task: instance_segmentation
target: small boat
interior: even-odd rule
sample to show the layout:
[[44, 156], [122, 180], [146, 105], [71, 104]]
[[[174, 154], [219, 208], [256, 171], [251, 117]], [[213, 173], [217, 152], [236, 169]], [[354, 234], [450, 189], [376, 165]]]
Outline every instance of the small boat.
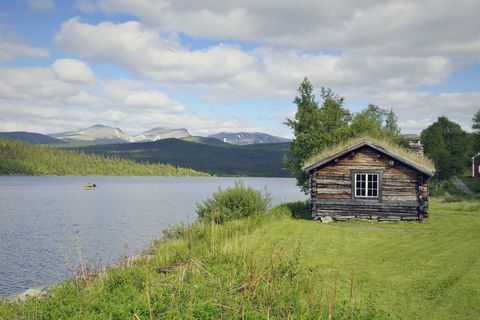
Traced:
[[89, 183], [83, 186], [85, 190], [91, 190], [97, 188], [97, 186], [98, 185]]

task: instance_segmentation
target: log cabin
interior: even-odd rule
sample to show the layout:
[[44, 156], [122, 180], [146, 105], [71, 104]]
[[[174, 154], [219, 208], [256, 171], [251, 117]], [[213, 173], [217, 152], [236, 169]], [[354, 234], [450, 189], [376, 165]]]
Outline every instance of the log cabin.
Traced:
[[385, 221], [426, 221], [428, 217], [428, 191], [427, 180], [434, 175], [434, 165], [430, 160], [391, 143], [370, 139], [352, 140], [341, 146], [320, 153], [307, 160], [302, 169], [309, 174], [310, 200], [312, 217], [323, 222], [362, 219]]

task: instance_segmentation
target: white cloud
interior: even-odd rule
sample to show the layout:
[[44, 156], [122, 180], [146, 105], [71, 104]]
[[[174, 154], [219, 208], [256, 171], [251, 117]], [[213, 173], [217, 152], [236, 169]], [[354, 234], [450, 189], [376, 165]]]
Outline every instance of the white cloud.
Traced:
[[[431, 115], [445, 114], [466, 127], [475, 108], [469, 94], [459, 94], [457, 101], [450, 101], [451, 95], [439, 95], [416, 91], [422, 88], [443, 84], [456, 69], [463, 65], [445, 55], [427, 55], [423, 53], [416, 55], [390, 55], [361, 48], [353, 48], [340, 53], [311, 52], [268, 46], [245, 50], [235, 46], [219, 44], [200, 50], [192, 50], [178, 42], [174, 34], [162, 35], [138, 22], [89, 24], [74, 18], [64, 23], [55, 37], [56, 45], [66, 51], [76, 53], [90, 60], [115, 62], [142, 78], [152, 79], [163, 85], [168, 85], [198, 91], [204, 101], [223, 104], [233, 101], [269, 98], [292, 98], [298, 85], [304, 76], [308, 76], [317, 88], [324, 86], [331, 87], [352, 101], [367, 101], [385, 107], [393, 107], [398, 114], [406, 130], [417, 131], [437, 119]], [[146, 106], [163, 100], [163, 96], [154, 96], [147, 92], [131, 88], [128, 98], [120, 92], [109, 92], [115, 99], [133, 107], [139, 104]]]
[[91, 60], [115, 62], [139, 76], [153, 79], [165, 84], [180, 84], [197, 87], [204, 91], [205, 100], [217, 102], [270, 97], [291, 97], [296, 87], [303, 77], [307, 75], [317, 84], [343, 89], [354, 88], [362, 88], [366, 91], [391, 90], [402, 90], [425, 86], [440, 85], [451, 73], [455, 67], [454, 63], [445, 57], [437, 56], [404, 57], [400, 56], [382, 56], [353, 53], [332, 54], [316, 53], [306, 53], [297, 50], [263, 47], [245, 51], [239, 47], [220, 44], [199, 50], [190, 50], [181, 44], [173, 37], [162, 36], [154, 30], [145, 28], [139, 22], [87, 24], [75, 18], [64, 23], [55, 37], [55, 42], [59, 48], [82, 56]]
[[95, 77], [93, 72], [86, 64], [81, 61], [73, 59], [60, 59], [53, 62], [52, 69], [54, 73], [59, 79], [67, 82], [90, 83], [94, 81]]
[[127, 13], [138, 17], [143, 23], [161, 32], [182, 32], [195, 37], [222, 40], [232, 40], [302, 49], [344, 50], [351, 49], [360, 49], [397, 55], [402, 54], [407, 56], [412, 54], [462, 56], [478, 61], [480, 49], [479, 33], [475, 31], [480, 30], [480, 7], [477, 1], [465, 0], [456, 1], [450, 0], [400, 1], [364, 0], [353, 2], [349, 0], [327, 1], [293, 0], [235, 0], [231, 1], [193, 0], [96, 0], [97, 7], [107, 13]]
[[250, 56], [235, 46], [221, 45], [201, 50], [190, 51], [180, 46], [174, 38], [160, 37], [157, 32], [143, 28], [140, 23], [134, 21], [118, 24], [107, 22], [93, 25], [81, 22], [77, 17], [62, 24], [61, 30], [54, 36], [55, 43], [63, 50], [76, 53], [93, 60], [114, 62], [130, 70], [137, 75], [163, 80], [189, 82], [205, 81], [208, 76], [211, 81], [215, 80], [219, 81], [237, 74], [254, 62]]
[[0, 23], [0, 62], [8, 61], [13, 59], [22, 57], [31, 58], [43, 58], [48, 57], [48, 52], [46, 49], [38, 47], [31, 47], [24, 43], [23, 39], [16, 32], [12, 30], [7, 26]]
[[186, 127], [194, 133], [213, 133], [220, 130], [260, 129], [250, 125], [247, 121], [235, 119], [227, 119], [218, 116], [208, 117], [197, 116], [187, 113], [186, 106], [148, 84], [131, 80], [104, 80], [96, 77], [95, 87], [86, 83], [58, 77], [54, 67], [59, 65], [55, 63], [50, 67], [38, 68], [26, 67], [22, 68], [0, 67], [0, 113], [2, 117], [0, 124], [0, 131], [11, 131], [24, 130], [45, 133], [60, 132], [89, 126], [95, 123], [100, 123], [120, 127], [130, 133], [138, 133], [157, 126], [166, 126], [175, 128]]
[[58, 79], [53, 73], [51, 68], [37, 68], [33, 67], [19, 68], [10, 68], [4, 67], [0, 69], [0, 98], [8, 99], [29, 100], [38, 100], [59, 99], [73, 95], [79, 92], [76, 86]]
[[417, 133], [432, 123], [436, 121], [439, 116], [447, 116], [449, 119], [458, 123], [466, 130], [470, 131], [474, 113], [480, 110], [480, 92], [469, 92], [463, 93], [455, 92], [435, 94], [429, 92], [407, 91], [389, 93], [379, 93], [369, 97], [370, 101], [386, 107], [393, 107], [394, 111], [399, 115], [400, 124], [404, 132], [408, 133], [410, 132]]
[[136, 91], [125, 94], [124, 101], [125, 106], [134, 108], [138, 107], [145, 108], [150, 108], [159, 109], [168, 108], [168, 110], [178, 112], [182, 112], [186, 110], [185, 106], [177, 102], [172, 100], [165, 94], [161, 92], [155, 91]]
[[[76, 18], [65, 21], [53, 38], [57, 48], [88, 61], [101, 61], [118, 65], [130, 71], [139, 81], [97, 79], [87, 65], [78, 60], [61, 59], [50, 68], [3, 68], [0, 77], [0, 97], [12, 105], [23, 103], [40, 108], [51, 106], [69, 113], [62, 123], [54, 112], [50, 123], [55, 126], [109, 120], [121, 124], [133, 121], [132, 130], [159, 125], [186, 126], [201, 133], [219, 129], [255, 128], [244, 120], [200, 117], [185, 114], [186, 107], [157, 88], [165, 87], [199, 97], [205, 101], [222, 104], [240, 100], [246, 101], [267, 98], [293, 99], [296, 88], [304, 76], [309, 76], [316, 88], [323, 86], [330, 87], [357, 105], [366, 101], [395, 109], [406, 131], [417, 131], [435, 120], [441, 113], [468, 128], [472, 114], [478, 109], [478, 92], [437, 94], [424, 92], [425, 88], [441, 85], [457, 70], [480, 62], [480, 7], [476, 1], [468, 0], [383, 1], [371, 0], [350, 1], [270, 0], [261, 1], [249, 0], [217, 1], [213, 0], [76, 0], [75, 8], [87, 14], [97, 10], [110, 14], [123, 13], [137, 17], [139, 21], [88, 23]], [[20, 56], [38, 58], [48, 55], [45, 49], [30, 47], [20, 40], [5, 36], [0, 31], [0, 61], [7, 61]], [[74, 112], [76, 107], [83, 109], [81, 115]], [[188, 46], [192, 37], [195, 44], [193, 49]], [[198, 46], [205, 39], [210, 46]]]
[[35, 11], [47, 11], [54, 10], [55, 8], [55, 6], [53, 0], [27, 0], [27, 3], [30, 8]]

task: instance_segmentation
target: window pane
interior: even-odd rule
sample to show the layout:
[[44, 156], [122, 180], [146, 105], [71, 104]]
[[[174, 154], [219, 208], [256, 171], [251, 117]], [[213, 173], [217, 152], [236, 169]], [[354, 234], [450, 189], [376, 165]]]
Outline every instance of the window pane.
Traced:
[[359, 174], [355, 174], [356, 183], [355, 184], [355, 196], [360, 197], [370, 197], [374, 198], [378, 197], [378, 182], [379, 178], [377, 174], [357, 173]]

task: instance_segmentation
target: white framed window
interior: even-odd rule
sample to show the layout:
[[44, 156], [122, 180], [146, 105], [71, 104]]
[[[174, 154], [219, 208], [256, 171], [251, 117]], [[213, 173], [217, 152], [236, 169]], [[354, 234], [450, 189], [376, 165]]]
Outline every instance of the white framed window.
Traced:
[[354, 176], [355, 177], [354, 192], [356, 198], [379, 198], [379, 173], [355, 173]]

